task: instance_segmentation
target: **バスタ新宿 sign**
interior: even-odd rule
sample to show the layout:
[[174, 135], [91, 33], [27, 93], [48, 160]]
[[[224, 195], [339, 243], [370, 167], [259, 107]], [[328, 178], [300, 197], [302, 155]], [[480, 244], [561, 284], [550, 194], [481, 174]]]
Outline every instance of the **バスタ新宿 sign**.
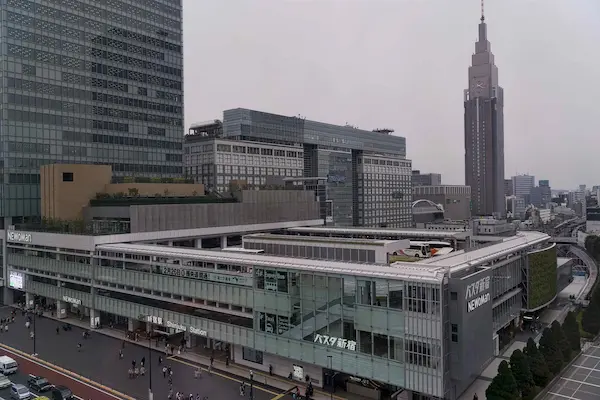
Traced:
[[488, 276], [470, 284], [466, 286], [465, 295], [465, 300], [467, 300], [467, 312], [471, 312], [473, 311], [482, 305], [487, 303], [491, 300], [491, 296], [489, 290], [490, 282], [491, 278]]

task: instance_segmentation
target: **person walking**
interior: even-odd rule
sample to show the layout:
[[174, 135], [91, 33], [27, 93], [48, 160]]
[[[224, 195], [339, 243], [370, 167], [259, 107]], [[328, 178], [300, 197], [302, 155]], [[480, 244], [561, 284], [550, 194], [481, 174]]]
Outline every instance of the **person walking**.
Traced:
[[166, 366], [163, 366], [162, 370], [163, 376], [163, 378], [166, 378], [167, 374], [168, 371]]
[[163, 360], [162, 356], [159, 356], [158, 359], [158, 364], [161, 365], [163, 361]]
[[124, 357], [123, 350], [121, 349], [119, 349], [119, 358], [121, 361]]

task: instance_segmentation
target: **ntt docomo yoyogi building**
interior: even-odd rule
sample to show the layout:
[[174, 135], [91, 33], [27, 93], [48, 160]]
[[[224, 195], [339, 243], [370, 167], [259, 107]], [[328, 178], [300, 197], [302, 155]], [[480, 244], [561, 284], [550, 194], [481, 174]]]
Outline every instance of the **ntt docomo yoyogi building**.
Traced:
[[[300, 222], [247, 227], [237, 226], [181, 231], [146, 232], [95, 236], [4, 230], [4, 301], [36, 301], [56, 305], [59, 316], [79, 315], [89, 317], [91, 326], [112, 323], [125, 329], [151, 329], [169, 336], [182, 335], [190, 347], [229, 349], [231, 361], [255, 370], [267, 371], [271, 365], [275, 374], [286, 377], [290, 374], [301, 383], [309, 377], [317, 387], [342, 379], [348, 390], [374, 399], [381, 391], [410, 399], [456, 399], [498, 352], [502, 328], [518, 323], [523, 313], [540, 309], [556, 297], [556, 250], [545, 233], [523, 232], [488, 244], [417, 262], [368, 263], [367, 245], [384, 251], [396, 241], [409, 239], [413, 231], [383, 230], [391, 240], [336, 239], [317, 241], [285, 233], [287, 227], [307, 225]], [[202, 237], [253, 234], [262, 229], [273, 239], [263, 254], [224, 251], [220, 248], [207, 249], [198, 244]], [[277, 252], [291, 256], [272, 255]]]

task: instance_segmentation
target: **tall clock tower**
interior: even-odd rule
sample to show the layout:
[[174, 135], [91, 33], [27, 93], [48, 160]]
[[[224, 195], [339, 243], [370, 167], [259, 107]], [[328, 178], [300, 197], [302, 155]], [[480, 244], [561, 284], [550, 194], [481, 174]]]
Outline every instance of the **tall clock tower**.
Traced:
[[473, 216], [493, 216], [504, 217], [506, 212], [504, 189], [504, 140], [503, 117], [503, 88], [498, 85], [498, 70], [495, 64], [490, 43], [487, 39], [487, 25], [482, 11], [481, 21], [479, 25], [479, 38], [475, 45], [475, 52], [472, 56], [472, 63], [468, 71], [468, 88], [464, 92], [464, 129], [465, 151], [465, 184], [471, 187], [471, 211]]

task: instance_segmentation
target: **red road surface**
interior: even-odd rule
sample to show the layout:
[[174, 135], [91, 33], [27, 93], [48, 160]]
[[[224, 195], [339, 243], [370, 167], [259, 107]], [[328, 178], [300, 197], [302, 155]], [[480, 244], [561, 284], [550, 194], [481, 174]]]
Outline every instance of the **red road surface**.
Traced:
[[14, 359], [19, 364], [19, 372], [26, 374], [33, 374], [47, 378], [52, 384], [59, 385], [63, 385], [67, 387], [78, 397], [84, 400], [116, 400], [124, 398], [111, 394], [81, 380], [70, 377], [59, 371], [45, 366], [41, 364], [4, 349], [0, 349], [1, 352]]

